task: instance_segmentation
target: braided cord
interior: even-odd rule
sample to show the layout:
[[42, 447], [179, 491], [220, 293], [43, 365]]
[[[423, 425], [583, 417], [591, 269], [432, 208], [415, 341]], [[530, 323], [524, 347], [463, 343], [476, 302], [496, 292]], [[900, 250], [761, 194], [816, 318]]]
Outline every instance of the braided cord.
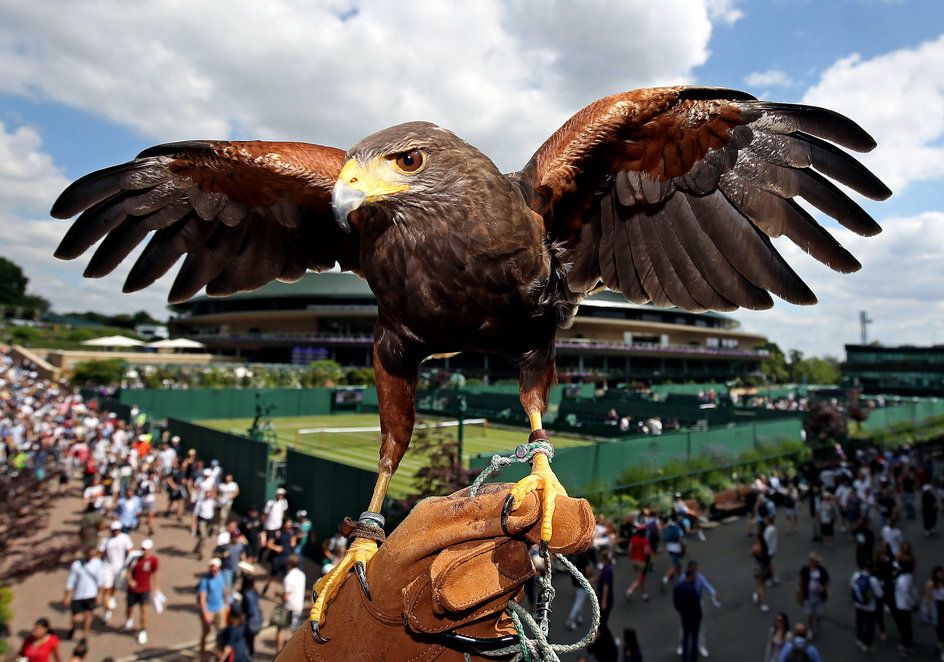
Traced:
[[[547, 641], [548, 619], [556, 592], [552, 585], [553, 568], [549, 551], [546, 547], [541, 550], [545, 560], [545, 575], [537, 580], [541, 585], [538, 601], [538, 608], [540, 623], [535, 621], [531, 614], [517, 602], [509, 600], [507, 611], [519, 637], [519, 644], [491, 651], [481, 651], [480, 655], [486, 657], [500, 657], [515, 653], [510, 662], [561, 662], [558, 653], [572, 652], [583, 648], [594, 639], [600, 624], [600, 609], [597, 597], [587, 578], [564, 556], [558, 553], [553, 554], [577, 580], [590, 599], [592, 615], [590, 629], [578, 642], [571, 644], [552, 644]], [[553, 456], [553, 448], [549, 442], [541, 440], [518, 446], [513, 455], [507, 457], [496, 454], [492, 456], [489, 466], [484, 469], [470, 487], [470, 496], [474, 497], [487, 477], [502, 467], [521, 462], [529, 462], [536, 453], [545, 453], [550, 461]], [[465, 662], [472, 662], [471, 653], [464, 652]], [[529, 637], [528, 630], [534, 635]]]

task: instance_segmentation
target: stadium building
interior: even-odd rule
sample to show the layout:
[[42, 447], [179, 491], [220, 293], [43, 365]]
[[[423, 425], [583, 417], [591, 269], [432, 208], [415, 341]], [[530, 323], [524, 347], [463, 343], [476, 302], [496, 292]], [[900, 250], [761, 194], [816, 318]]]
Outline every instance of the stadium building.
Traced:
[[910, 396], [944, 396], [944, 345], [926, 347], [908, 346], [886, 347], [867, 345], [845, 345], [846, 361], [841, 367], [844, 385], [860, 389], [867, 394], [894, 394]]
[[[561, 381], [627, 382], [631, 381], [662, 382], [669, 380], [725, 381], [756, 373], [767, 352], [759, 348], [766, 343], [766, 337], [741, 330], [739, 322], [724, 314], [696, 313], [628, 303], [618, 294], [604, 290], [583, 301], [573, 327], [558, 333], [558, 365]], [[172, 335], [193, 338], [205, 343], [210, 351], [241, 356], [252, 362], [305, 363], [329, 358], [344, 366], [370, 366], [372, 335], [378, 305], [366, 282], [350, 273], [308, 274], [296, 284], [274, 282], [256, 291], [219, 298], [200, 296], [171, 308], [178, 315], [170, 321]], [[460, 371], [467, 377], [495, 379], [517, 378], [517, 369], [509, 362], [493, 355], [467, 353], [425, 365]]]

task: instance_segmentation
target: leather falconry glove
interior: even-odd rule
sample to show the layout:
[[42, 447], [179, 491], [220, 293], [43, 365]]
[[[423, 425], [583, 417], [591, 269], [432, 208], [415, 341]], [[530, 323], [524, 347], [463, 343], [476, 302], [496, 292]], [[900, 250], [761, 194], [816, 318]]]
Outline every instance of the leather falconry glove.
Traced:
[[[474, 660], [495, 660], [480, 656], [458, 636], [492, 640], [516, 634], [505, 609], [510, 599], [521, 600], [524, 582], [535, 574], [529, 551], [530, 544], [540, 542], [540, 492], [528, 493], [520, 508], [510, 514], [503, 529], [501, 513], [512, 484], [484, 484], [473, 498], [467, 488], [446, 497], [429, 498], [417, 504], [407, 518], [390, 534], [365, 569], [372, 596], [369, 600], [355, 577], [349, 575], [329, 607], [321, 633], [329, 642], [316, 643], [307, 624], [298, 629], [277, 658], [277, 662], [323, 662], [349, 660], [368, 661], [463, 662], [463, 652], [471, 652]], [[588, 501], [561, 496], [557, 499], [549, 550], [567, 555], [589, 548], [595, 523]]]

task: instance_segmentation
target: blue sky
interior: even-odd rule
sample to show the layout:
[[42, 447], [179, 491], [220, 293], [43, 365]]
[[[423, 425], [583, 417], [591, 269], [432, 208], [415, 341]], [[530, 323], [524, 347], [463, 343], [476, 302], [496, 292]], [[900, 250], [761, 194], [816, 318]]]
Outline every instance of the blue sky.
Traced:
[[449, 128], [487, 152], [504, 170], [514, 170], [571, 114], [596, 98], [635, 87], [683, 83], [735, 87], [772, 100], [821, 104], [854, 118], [880, 142], [877, 150], [861, 158], [896, 191], [887, 203], [861, 202], [886, 229], [880, 236], [864, 240], [838, 228], [834, 234], [864, 263], [857, 275], [838, 276], [782, 241], [776, 244], [818, 295], [821, 304], [806, 309], [779, 302], [771, 311], [734, 313], [746, 328], [809, 354], [843, 356], [842, 344], [859, 340], [858, 310], [869, 310], [870, 337], [889, 345], [944, 343], [944, 307], [939, 292], [944, 266], [944, 15], [940, 1], [806, 0], [763, 2], [716, 0], [554, 2], [549, 0], [457, 2], [307, 2], [283, 0], [191, 3], [169, 0], [151, 2], [7, 0], [0, 11], [0, 218], [5, 244], [0, 254], [23, 266], [33, 291], [52, 300], [56, 311], [89, 310], [167, 314], [162, 302], [172, 277], [132, 296], [119, 293], [127, 265], [97, 282], [80, 278], [87, 258], [61, 263], [51, 256], [68, 223], [47, 217], [53, 199], [66, 184], [87, 172], [124, 161], [151, 144], [192, 138], [289, 139], [345, 147], [378, 128], [413, 119], [428, 119]]

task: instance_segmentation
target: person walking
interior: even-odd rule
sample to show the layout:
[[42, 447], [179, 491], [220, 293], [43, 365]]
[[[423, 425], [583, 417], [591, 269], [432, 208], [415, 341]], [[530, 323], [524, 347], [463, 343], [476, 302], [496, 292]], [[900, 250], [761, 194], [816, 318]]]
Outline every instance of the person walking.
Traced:
[[139, 609], [140, 626], [137, 639], [139, 645], [144, 645], [148, 640], [147, 628], [148, 620], [148, 604], [152, 591], [159, 592], [159, 561], [153, 552], [154, 541], [146, 538], [141, 545], [141, 555], [129, 564], [127, 575], [127, 600], [126, 619], [123, 630], [131, 631], [134, 625], [133, 616], [133, 608], [138, 605]]
[[240, 588], [242, 599], [242, 609], [246, 616], [246, 624], [245, 635], [250, 656], [255, 655], [255, 638], [261, 630], [264, 624], [261, 602], [261, 598], [255, 588], [255, 581], [252, 575], [247, 574], [242, 577]]
[[944, 662], [944, 566], [935, 566], [932, 570], [931, 575], [925, 586], [923, 605], [924, 617], [926, 621], [935, 624], [935, 633], [939, 649], [941, 662]]
[[270, 565], [269, 576], [260, 594], [265, 596], [272, 581], [281, 582], [288, 571], [288, 560], [291, 555], [295, 545], [295, 538], [291, 519], [284, 519], [280, 530], [268, 538], [266, 546], [270, 553]]
[[767, 570], [770, 576], [764, 580], [767, 586], [780, 583], [774, 565], [774, 559], [778, 550], [778, 531], [773, 517], [768, 516], [764, 518], [764, 526], [762, 534], [765, 542], [767, 558]]
[[692, 569], [687, 569], [681, 580], [677, 582], [673, 590], [673, 604], [680, 617], [682, 629], [682, 662], [696, 662], [698, 655], [698, 633], [702, 617], [701, 601], [695, 585], [696, 572]]
[[202, 577], [198, 585], [198, 603], [201, 619], [201, 631], [199, 647], [199, 659], [204, 661], [206, 650], [206, 640], [211, 631], [220, 632], [227, 624], [227, 606], [229, 602], [229, 597], [224, 578], [221, 572], [221, 561], [217, 558], [210, 558], [208, 571]]
[[858, 522], [852, 532], [853, 539], [855, 543], [856, 567], [860, 568], [864, 566], [865, 562], [874, 558], [874, 552], [876, 537], [871, 527], [869, 518], [863, 516]]
[[63, 605], [69, 608], [71, 613], [71, 622], [69, 632], [65, 639], [72, 639], [81, 620], [83, 637], [88, 638], [91, 624], [92, 614], [101, 597], [104, 570], [96, 548], [92, 547], [85, 550], [83, 559], [76, 559], [71, 565], [67, 579], [63, 601]]
[[753, 574], [755, 585], [755, 589], [752, 595], [752, 599], [755, 604], [758, 604], [761, 611], [765, 612], [769, 611], [769, 606], [767, 602], [765, 584], [771, 577], [769, 566], [769, 558], [766, 547], [766, 542], [763, 535], [759, 533], [755, 536], [755, 541], [748, 553], [754, 558]]
[[[283, 581], [282, 600], [282, 605], [291, 614], [288, 630], [291, 635], [301, 624], [304, 611], [307, 583], [304, 571], [299, 568], [299, 558], [292, 553], [287, 560], [288, 570]], [[283, 627], [277, 627], [276, 636], [276, 651], [281, 651], [284, 641]]]
[[892, 615], [900, 636], [899, 650], [903, 656], [914, 653], [912, 613], [918, 606], [918, 596], [913, 577], [913, 562], [900, 562], [900, 571], [895, 579], [894, 590], [894, 603]]
[[[699, 572], [697, 562], [693, 560], [686, 565], [686, 572], [691, 571], [695, 573], [695, 586], [700, 601], [705, 591], [707, 591], [713, 604], [717, 607], [720, 607], [720, 599], [718, 593], [714, 588], [707, 580], [703, 574]], [[698, 645], [698, 652], [703, 657], [708, 657], [709, 653], [706, 642], [706, 628], [703, 622], [699, 628]], [[678, 656], [683, 654], [683, 645], [684, 633], [680, 633], [681, 638], [677, 651]]]
[[[579, 624], [583, 623], [582, 612], [588, 594], [586, 590], [579, 580], [575, 577], [571, 575], [571, 580], [574, 587], [574, 601], [565, 622], [565, 627], [571, 631], [575, 630]], [[592, 548], [574, 555], [572, 563], [577, 570], [585, 578], [589, 580], [592, 574], [593, 563], [592, 556]]]
[[640, 521], [636, 526], [628, 545], [628, 555], [630, 559], [635, 577], [634, 581], [628, 588], [625, 594], [626, 600], [631, 600], [635, 591], [639, 589], [643, 602], [649, 601], [649, 597], [646, 585], [646, 577], [652, 568], [653, 551], [650, 544], [646, 525]]
[[227, 526], [234, 501], [238, 496], [240, 492], [239, 485], [236, 483], [232, 474], [225, 474], [223, 481], [216, 487], [217, 491], [219, 506], [219, 524], [220, 530], [224, 530]]
[[[806, 626], [800, 622], [794, 625], [793, 639], [785, 644], [779, 658], [779, 662], [792, 662], [795, 660], [805, 660], [808, 662], [822, 662], [822, 658], [818, 650], [808, 639]], [[798, 650], [798, 654], [794, 654], [794, 650]]]
[[663, 541], [665, 542], [665, 547], [670, 557], [671, 563], [670, 567], [666, 573], [662, 578], [660, 588], [664, 591], [670, 580], [681, 576], [681, 560], [685, 553], [686, 538], [683, 529], [677, 520], [677, 515], [673, 512], [670, 516], [662, 534]]
[[104, 611], [103, 620], [106, 624], [111, 618], [113, 610], [117, 608], [117, 601], [115, 595], [115, 583], [124, 568], [128, 553], [133, 549], [134, 545], [130, 536], [122, 531], [122, 524], [116, 520], [110, 524], [110, 536], [102, 541], [99, 548], [102, 555], [104, 567], [103, 582], [103, 605]]
[[[821, 564], [821, 557], [815, 552], [809, 552], [808, 563], [801, 568], [798, 584], [799, 593], [802, 598], [804, 611], [807, 617], [807, 624], [810, 637], [812, 637], [814, 630], [819, 628], [823, 608], [828, 598], [828, 590], [830, 579], [828, 571]], [[807, 632], [807, 627], [804, 627], [804, 637]]]
[[794, 638], [789, 626], [789, 620], [786, 614], [782, 612], [776, 615], [773, 624], [770, 629], [764, 655], [763, 662], [780, 662], [780, 657], [784, 647]]
[[214, 488], [210, 487], [207, 491], [201, 491], [194, 506], [192, 524], [192, 533], [196, 538], [196, 542], [192, 552], [199, 561], [203, 558], [203, 549], [205, 542], [210, 535], [215, 521], [217, 501]]
[[596, 592], [599, 604], [600, 612], [600, 627], [606, 626], [614, 604], [614, 574], [612, 562], [612, 555], [609, 549], [603, 549], [600, 553], [600, 562], [602, 566], [600, 573], [597, 579]]
[[60, 640], [58, 636], [52, 633], [48, 619], [39, 617], [35, 623], [30, 633], [24, 640], [19, 652], [19, 661], [24, 662], [48, 662], [52, 660], [56, 662], [62, 662], [59, 651]]
[[935, 530], [938, 516], [939, 504], [935, 489], [933, 484], [930, 482], [925, 484], [921, 488], [921, 506], [924, 535], [929, 536], [933, 534]]
[[872, 574], [874, 570], [874, 562], [868, 561], [862, 568], [854, 573], [850, 580], [850, 586], [855, 615], [856, 642], [863, 652], [874, 652], [873, 645], [876, 626], [876, 611], [881, 608], [882, 600], [884, 594], [881, 582]]

